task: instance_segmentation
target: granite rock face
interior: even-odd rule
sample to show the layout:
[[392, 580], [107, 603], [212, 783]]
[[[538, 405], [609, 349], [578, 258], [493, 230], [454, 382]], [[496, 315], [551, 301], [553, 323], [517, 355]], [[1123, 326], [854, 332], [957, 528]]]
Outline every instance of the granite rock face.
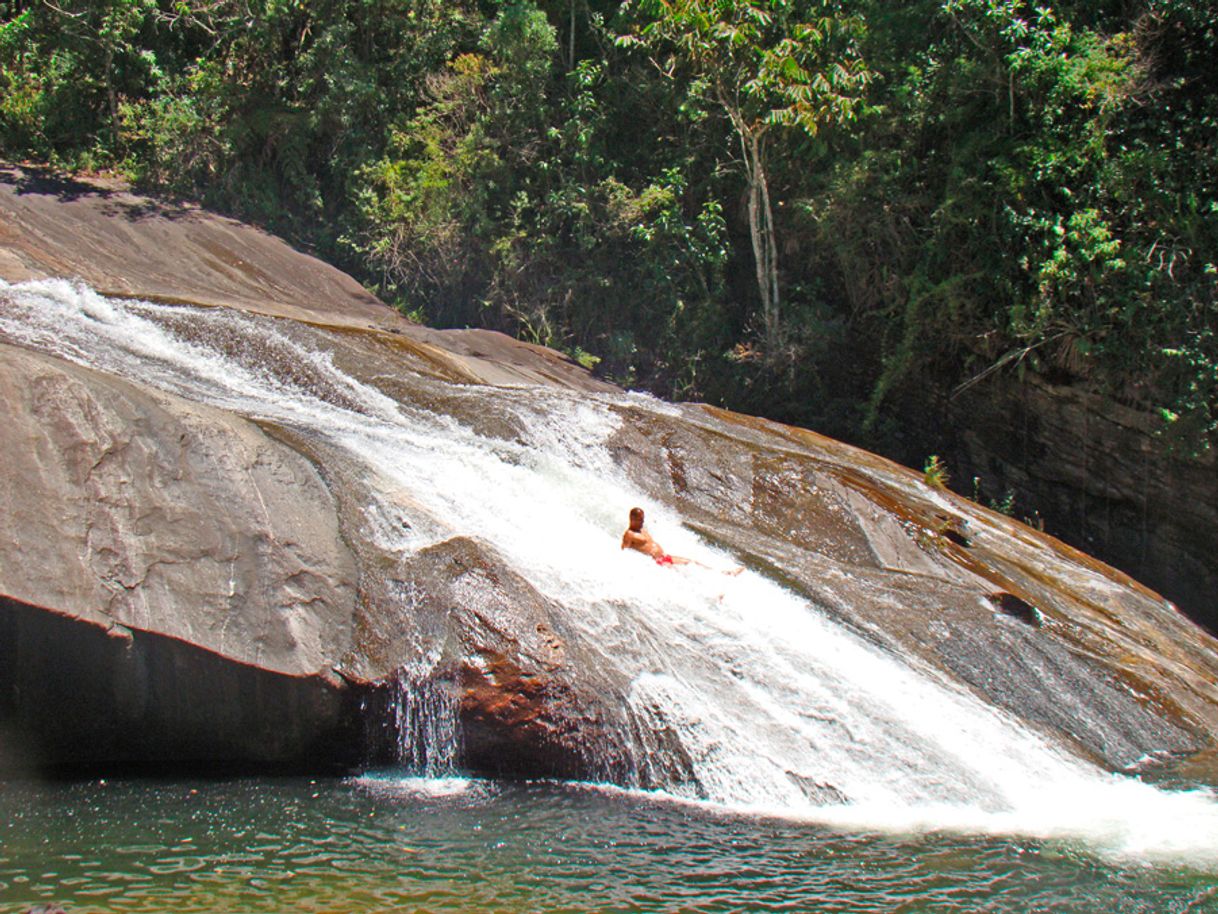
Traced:
[[944, 490], [926, 486], [919, 474], [815, 433], [709, 409], [708, 423], [659, 427], [644, 419], [621, 434], [621, 456], [665, 498], [677, 501], [692, 528], [792, 586], [848, 627], [900, 654], [916, 656], [958, 678], [995, 705], [1044, 729], [1110, 768], [1128, 767], [1150, 752], [1191, 753], [1209, 742], [1218, 724], [1215, 642], [1168, 602], [1129, 577], [1040, 532]]
[[955, 407], [961, 429], [958, 467], [963, 479], [977, 474], [1000, 489], [1017, 491], [1022, 503], [1036, 506], [1051, 528], [1160, 591], [1213, 632], [1218, 631], [1218, 563], [1218, 470], [1213, 452], [1193, 458], [1173, 454], [1159, 435], [1156, 418], [1075, 387], [1053, 384], [1033, 373], [1021, 380], [996, 376], [961, 398]]
[[[364, 538], [360, 511], [366, 483], [337, 464], [326, 467], [320, 447], [285, 430], [0, 341], [0, 598], [0, 767], [203, 762], [303, 767], [349, 766], [389, 755], [395, 736], [370, 730], [365, 721], [401, 668], [419, 654], [421, 632], [452, 641], [451, 655], [429, 673], [460, 689], [470, 763], [496, 770], [561, 774], [592, 770], [613, 753], [594, 744], [592, 732], [606, 705], [593, 675], [568, 682], [552, 661], [562, 642], [546, 628], [544, 601], [519, 580], [503, 591], [465, 586], [473, 569], [496, 567], [495, 581], [512, 580], [501, 560], [468, 541], [435, 550], [405, 571]], [[351, 278], [251, 227], [189, 207], [163, 204], [104, 183], [84, 184], [8, 167], [0, 169], [0, 280], [75, 277], [111, 294], [242, 310], [328, 334], [336, 363], [361, 367], [392, 387], [399, 372], [462, 384], [549, 384], [572, 389], [609, 389], [560, 354], [486, 331], [436, 332], [411, 324], [361, 289]], [[398, 396], [425, 396], [416, 382], [396, 391]], [[518, 616], [489, 621], [491, 605]]]
[[[0, 345], [0, 421], [5, 429], [0, 454], [7, 481], [0, 506], [9, 527], [0, 542], [0, 591], [13, 600], [45, 607], [122, 632], [153, 631], [268, 670], [287, 674], [330, 676], [331, 652], [350, 643], [355, 594], [356, 565], [341, 541], [333, 497], [315, 467], [298, 453], [271, 438], [248, 420], [28, 351]], [[182, 594], [190, 594], [190, 612], [182, 612]]]
[[[422, 548], [401, 548], [402, 531], [426, 520], [423, 493], [396, 479], [398, 512], [373, 512], [379, 481], [346, 448], [274, 416], [229, 410], [67, 360], [0, 336], [0, 765], [220, 762], [318, 768], [391, 760], [411, 737], [392, 708], [403, 682], [427, 693], [458, 725], [457, 763], [499, 774], [590, 778], [640, 786], [690, 785], [696, 775], [678, 736], [633, 717], [627, 698], [633, 684], [557, 598], [474, 529], [430, 538]], [[655, 409], [612, 398], [611, 469], [746, 566], [796, 592], [882, 650], [915, 659], [1093, 761], [1120, 770], [1153, 753], [1202, 754], [1218, 743], [1218, 652], [1213, 641], [1153, 591], [1043, 534], [927, 484], [918, 473], [812, 433], [703, 407]], [[445, 417], [513, 462], [524, 434], [520, 403], [497, 385], [532, 385], [577, 411], [580, 396], [608, 388], [559, 355], [490, 333], [438, 333], [411, 326], [338, 272], [262, 233], [193, 209], [167, 207], [114, 188], [62, 184], [9, 168], [0, 179], [0, 279], [78, 276], [107, 292], [251, 312], [390, 404]], [[356, 414], [372, 410], [286, 349], [259, 353], [260, 364]], [[239, 354], [253, 343], [194, 319], [179, 329]], [[832, 797], [834, 788], [812, 778], [807, 790]]]

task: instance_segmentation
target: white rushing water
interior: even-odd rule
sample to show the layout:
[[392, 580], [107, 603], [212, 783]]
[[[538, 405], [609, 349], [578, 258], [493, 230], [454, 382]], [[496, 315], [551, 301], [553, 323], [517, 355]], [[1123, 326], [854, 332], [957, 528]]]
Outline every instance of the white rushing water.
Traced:
[[[1171, 793], [1087, 765], [973, 696], [864, 642], [773, 581], [749, 571], [733, 579], [697, 568], [659, 568], [641, 555], [617, 549], [629, 507], [648, 506], [648, 526], [667, 550], [724, 570], [734, 562], [682, 527], [681, 518], [654, 504], [618, 469], [605, 445], [619, 424], [622, 405], [680, 416], [680, 408], [629, 394], [592, 396], [532, 387], [489, 392], [450, 384], [449, 397], [484, 402], [524, 430], [510, 439], [483, 437], [451, 417], [399, 402], [339, 371], [327, 355], [291, 338], [280, 322], [221, 310], [191, 309], [103, 298], [82, 285], [51, 281], [0, 286], [0, 338], [186, 397], [302, 430], [345, 450], [378, 497], [366, 507], [365, 532], [382, 548], [405, 556], [455, 535], [474, 536], [497, 550], [528, 582], [564, 607], [566, 625], [631, 684], [628, 699], [636, 719], [677, 734], [699, 785], [671, 784], [674, 795], [734, 809], [820, 821], [851, 828], [913, 830], [947, 829], [1069, 839], [1114, 852], [1207, 862], [1218, 857], [1218, 806], [1207, 791]], [[443, 774], [443, 759], [456, 752], [451, 712], [433, 695], [421, 694], [402, 703], [403, 754], [427, 774]], [[435, 658], [419, 657], [417, 670], [404, 672], [404, 688], [424, 674]], [[641, 770], [650, 762], [645, 746], [638, 749]], [[293, 365], [287, 378], [275, 366]]]

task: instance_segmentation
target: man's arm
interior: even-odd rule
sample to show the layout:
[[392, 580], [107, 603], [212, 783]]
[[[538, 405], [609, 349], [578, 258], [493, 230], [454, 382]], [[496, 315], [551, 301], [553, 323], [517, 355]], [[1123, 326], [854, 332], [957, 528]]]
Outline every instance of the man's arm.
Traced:
[[652, 538], [646, 530], [639, 531], [627, 530], [623, 537], [622, 548], [630, 548], [652, 557], [662, 553], [662, 549]]

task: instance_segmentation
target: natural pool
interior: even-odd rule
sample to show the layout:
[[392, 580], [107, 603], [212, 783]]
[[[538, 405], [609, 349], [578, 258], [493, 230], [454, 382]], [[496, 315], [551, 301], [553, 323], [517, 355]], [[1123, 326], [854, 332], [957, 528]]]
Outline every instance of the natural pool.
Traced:
[[354, 779], [254, 778], [0, 783], [0, 912], [20, 912], [35, 904], [57, 902], [72, 914], [87, 912], [621, 911], [976, 912], [1218, 912], [1218, 859], [1213, 867], [1108, 859], [1087, 846], [941, 833], [913, 835], [855, 832], [728, 813], [645, 795], [563, 784], [411, 779], [383, 774]]

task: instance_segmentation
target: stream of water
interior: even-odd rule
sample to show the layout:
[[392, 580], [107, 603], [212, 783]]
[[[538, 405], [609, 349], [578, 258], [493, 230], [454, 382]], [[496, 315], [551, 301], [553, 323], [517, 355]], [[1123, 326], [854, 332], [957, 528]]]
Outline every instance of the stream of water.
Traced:
[[[708, 875], [702, 863], [689, 863], [693, 883], [756, 908], [802, 873], [819, 910], [897, 910], [893, 905], [833, 908], [818, 894], [837, 884], [848, 898], [878, 872], [904, 873], [947, 910], [981, 910], [966, 900], [993, 881], [1023, 885], [1027, 898], [1054, 897], [1066, 911], [1081, 895], [1054, 874], [1088, 872], [1087, 853], [1123, 874], [1151, 864], [1176, 874], [1218, 871], [1218, 805], [1205, 787], [1171, 792], [1095, 769], [972, 695], [855, 637], [796, 595], [751, 570], [733, 579], [695, 569], [664, 569], [616, 547], [628, 507], [647, 502], [605, 447], [626, 408], [683, 416], [681, 408], [630, 394], [593, 396], [539, 388], [497, 389], [445, 385], [449, 402], [469, 401], [469, 414], [494, 412], [514, 434], [489, 436], [448, 414], [393, 397], [340, 371], [324, 348], [287, 322], [229, 312], [103, 298], [82, 285], [56, 281], [0, 286], [0, 339], [317, 437], [344, 451], [376, 496], [366, 510], [364, 535], [403, 557], [455, 535], [473, 535], [495, 548], [529, 583], [564, 607], [567, 625], [631, 686], [628, 696], [635, 718], [678, 733], [697, 780], [669, 785], [667, 802], [558, 786], [467, 785], [444, 802], [383, 779], [325, 785], [314, 804], [300, 797], [302, 840], [279, 834], [265, 842], [308, 859], [316, 835], [341, 822], [347, 867], [376, 874], [370, 901], [407, 890], [397, 869], [418, 862], [383, 819], [409, 833], [405, 845], [426, 845], [425, 860], [447, 847], [454, 881], [463, 868], [484, 864], [495, 884], [559, 846], [572, 828], [583, 840], [565, 850], [554, 898], [574, 898], [583, 880], [602, 881], [607, 907], [630, 908], [633, 879], [645, 898], [663, 893], [646, 875], [653, 854], [692, 862], [721, 853], [733, 860]], [[423, 775], [449, 775], [459, 743], [442, 700], [413, 694], [409, 669], [402, 679], [403, 758]], [[224, 837], [232, 824], [217, 825], [217, 847], [202, 857], [166, 839], [125, 838], [149, 868], [157, 854], [212, 860], [235, 853], [237, 881], [276, 879], [249, 863], [250, 840]], [[114, 790], [40, 786], [8, 831], [31, 842], [30, 810], [44, 803], [62, 815], [75, 788], [102, 820], [121, 830], [143, 827], [106, 805]], [[648, 525], [668, 550], [724, 570], [734, 564], [661, 506], [649, 506]], [[243, 791], [264, 798], [273, 786], [252, 782], [199, 788], [222, 808]], [[172, 824], [190, 808], [176, 786], [147, 786]], [[1208, 898], [1208, 877], [1180, 876], [1180, 899]], [[6, 844], [0, 878], [13, 898], [13, 866], [35, 880]], [[64, 863], [67, 845], [57, 838], [57, 879], [70, 870], [90, 884], [82, 863]], [[475, 910], [474, 899], [457, 894], [430, 904], [434, 910]], [[1113, 898], [1138, 897], [1142, 884], [1135, 875], [1117, 878]], [[643, 826], [647, 840], [627, 839], [614, 826], [654, 820], [668, 824]], [[616, 877], [598, 877], [581, 861], [615, 858]], [[426, 837], [432, 802], [444, 809], [442, 835]], [[1044, 885], [1019, 875], [1030, 862], [1046, 874]], [[758, 855], [755, 867], [734, 850], [737, 838]], [[695, 832], [692, 851], [665, 827]], [[589, 804], [606, 825], [579, 825]], [[791, 844], [759, 851], [773, 832]], [[511, 821], [534, 837], [513, 840]], [[1145, 884], [1160, 887], [1178, 878], [1154, 876]], [[636, 765], [648, 766], [647, 745], [640, 745]], [[911, 863], [909, 853], [921, 847], [927, 860]], [[1111, 878], [1096, 870], [1091, 891]], [[283, 863], [299, 875], [311, 866]]]

